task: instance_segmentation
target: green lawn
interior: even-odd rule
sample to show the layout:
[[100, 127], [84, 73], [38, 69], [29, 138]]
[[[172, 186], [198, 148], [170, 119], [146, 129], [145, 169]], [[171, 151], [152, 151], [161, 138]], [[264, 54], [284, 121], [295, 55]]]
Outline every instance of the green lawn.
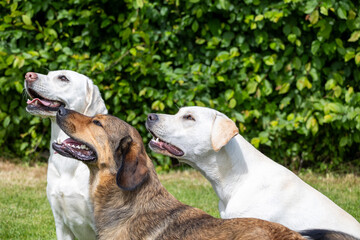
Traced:
[[[2, 162], [0, 162], [0, 239], [56, 239], [54, 223], [50, 207], [46, 198], [46, 166], [42, 166], [30, 167]], [[197, 171], [185, 171], [183, 172], [173, 172], [164, 174], [160, 174], [160, 178], [165, 187], [177, 198], [186, 204], [200, 208], [214, 216], [218, 217], [217, 204], [217, 198], [210, 185]], [[353, 175], [344, 175], [340, 176], [328, 175], [326, 176], [308, 173], [301, 174], [301, 178], [322, 192], [351, 214], [358, 220], [360, 220], [360, 178]]]

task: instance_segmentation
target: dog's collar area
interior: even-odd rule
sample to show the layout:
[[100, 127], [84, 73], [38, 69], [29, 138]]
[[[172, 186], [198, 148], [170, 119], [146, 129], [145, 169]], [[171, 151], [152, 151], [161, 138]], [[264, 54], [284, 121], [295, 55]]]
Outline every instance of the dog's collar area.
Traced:
[[94, 161], [98, 158], [97, 157], [95, 151], [93, 151], [90, 147], [83, 143], [71, 138], [68, 138], [62, 142], [59, 140], [55, 141], [52, 145], [54, 150], [62, 156], [74, 158], [81, 161], [87, 161], [85, 162]]
[[27, 91], [32, 100], [27, 99], [27, 108], [30, 109], [41, 109], [47, 111], [58, 111], [58, 110], [61, 105], [66, 105], [56, 100], [50, 100], [43, 97], [37, 93], [37, 92], [30, 88], [28, 88]]
[[179, 157], [184, 155], [184, 152], [179, 148], [173, 145], [162, 140], [156, 136], [153, 132], [149, 130], [149, 132], [153, 135], [153, 139], [149, 142], [151, 148], [152, 147], [154, 149], [159, 149], [167, 152], [174, 156]]

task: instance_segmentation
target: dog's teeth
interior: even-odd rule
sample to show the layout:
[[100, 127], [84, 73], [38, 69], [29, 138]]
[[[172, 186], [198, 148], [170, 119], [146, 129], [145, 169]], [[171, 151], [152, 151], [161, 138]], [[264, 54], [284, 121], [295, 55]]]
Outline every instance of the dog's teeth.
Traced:
[[81, 149], [81, 147], [80, 146], [76, 146], [77, 149]]
[[159, 138], [155, 138], [157, 139], [154, 141], [158, 142], [159, 140]]

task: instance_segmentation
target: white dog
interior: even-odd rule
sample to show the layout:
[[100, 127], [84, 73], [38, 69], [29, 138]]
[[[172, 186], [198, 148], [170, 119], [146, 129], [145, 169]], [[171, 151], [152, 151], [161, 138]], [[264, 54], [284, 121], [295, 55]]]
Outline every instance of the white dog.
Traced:
[[291, 229], [298, 231], [308, 229], [324, 229], [340, 231], [360, 238], [360, 224], [350, 215], [322, 194], [304, 182], [289, 170], [273, 161], [261, 153], [240, 135], [234, 122], [223, 114], [212, 109], [200, 107], [186, 107], [180, 109], [176, 115], [156, 114], [149, 114], [146, 124], [147, 129], [155, 138], [148, 144], [153, 151], [174, 157], [190, 165], [201, 172], [211, 183], [219, 199], [219, 210], [222, 218], [247, 217], [252, 217], [280, 223]]
[[[57, 238], [61, 240], [66, 239], [78, 239], [83, 240], [96, 239], [95, 227], [94, 223], [92, 205], [89, 198], [89, 171], [87, 166], [81, 162], [73, 159], [64, 157], [54, 151], [50, 143], [50, 156], [48, 161], [47, 184], [47, 196], [52, 209], [55, 221]], [[107, 110], [103, 100], [98, 89], [88, 77], [73, 71], [63, 70], [49, 72], [47, 76], [29, 71], [25, 76], [25, 89], [32, 100], [28, 100], [26, 109], [29, 113], [43, 117], [49, 117], [51, 120], [51, 143], [55, 141], [61, 142], [69, 137], [57, 126], [55, 118], [57, 111], [61, 105], [89, 116], [101, 113], [106, 114]]]

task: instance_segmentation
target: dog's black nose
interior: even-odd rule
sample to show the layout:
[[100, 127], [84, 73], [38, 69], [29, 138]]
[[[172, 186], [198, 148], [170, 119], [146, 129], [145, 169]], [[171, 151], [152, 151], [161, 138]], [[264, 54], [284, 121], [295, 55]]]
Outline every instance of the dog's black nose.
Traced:
[[159, 119], [157, 114], [153, 113], [149, 113], [151, 114], [148, 114], [148, 116], [147, 120], [150, 122], [155, 122]]
[[65, 116], [68, 112], [68, 111], [63, 105], [61, 106], [60, 107], [58, 111], [58, 115], [61, 116]]

